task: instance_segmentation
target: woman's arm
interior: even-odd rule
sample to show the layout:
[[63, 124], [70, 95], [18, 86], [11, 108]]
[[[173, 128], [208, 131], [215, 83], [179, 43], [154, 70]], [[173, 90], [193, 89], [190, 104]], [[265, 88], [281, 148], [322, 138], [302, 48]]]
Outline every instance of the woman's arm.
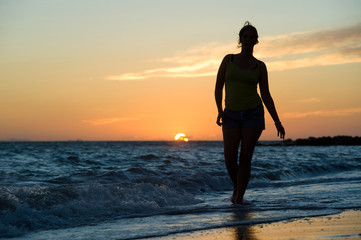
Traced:
[[269, 90], [268, 77], [267, 69], [265, 64], [261, 61], [260, 62], [260, 76], [259, 83], [261, 96], [264, 103], [274, 122], [277, 129], [278, 133], [277, 135], [281, 138], [284, 139], [285, 135], [285, 131], [281, 123], [276, 110], [274, 102]]
[[217, 123], [220, 127], [222, 124], [221, 119], [222, 121], [223, 115], [223, 109], [222, 105], [223, 93], [223, 89], [225, 81], [225, 77], [226, 69], [227, 65], [230, 60], [230, 55], [228, 55], [224, 57], [220, 66], [217, 74], [217, 78], [215, 88], [215, 99], [218, 111], [217, 122]]

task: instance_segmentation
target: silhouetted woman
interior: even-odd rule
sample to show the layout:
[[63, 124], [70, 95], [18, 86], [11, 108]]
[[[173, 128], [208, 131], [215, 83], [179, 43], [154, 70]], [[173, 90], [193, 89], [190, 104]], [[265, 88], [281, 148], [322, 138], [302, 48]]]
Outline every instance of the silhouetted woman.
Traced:
[[[273, 100], [269, 91], [267, 69], [265, 63], [257, 59], [253, 55], [253, 48], [258, 42], [258, 34], [256, 28], [247, 21], [239, 33], [239, 45], [242, 51], [238, 54], [229, 54], [225, 56], [218, 70], [215, 92], [215, 97], [218, 110], [217, 125], [222, 126], [224, 145], [224, 154], [226, 167], [234, 186], [232, 202], [237, 204], [241, 204], [249, 181], [251, 169], [251, 162], [255, 146], [265, 126], [263, 102], [275, 123], [279, 137], [284, 139], [285, 131], [278, 116]], [[222, 94], [225, 85], [225, 108], [223, 111], [222, 102]], [[257, 94], [257, 83], [259, 85], [261, 97]], [[238, 164], [238, 150], [241, 142], [241, 147]]]

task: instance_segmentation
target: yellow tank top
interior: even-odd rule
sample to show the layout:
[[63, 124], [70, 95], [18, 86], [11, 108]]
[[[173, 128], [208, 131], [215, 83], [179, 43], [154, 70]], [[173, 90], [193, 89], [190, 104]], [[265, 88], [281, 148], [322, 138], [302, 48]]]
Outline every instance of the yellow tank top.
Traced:
[[234, 111], [240, 111], [252, 109], [263, 103], [257, 91], [257, 86], [259, 78], [259, 64], [258, 62], [257, 67], [251, 70], [243, 70], [238, 67], [232, 60], [228, 63], [226, 71], [225, 82], [225, 105], [227, 109]]

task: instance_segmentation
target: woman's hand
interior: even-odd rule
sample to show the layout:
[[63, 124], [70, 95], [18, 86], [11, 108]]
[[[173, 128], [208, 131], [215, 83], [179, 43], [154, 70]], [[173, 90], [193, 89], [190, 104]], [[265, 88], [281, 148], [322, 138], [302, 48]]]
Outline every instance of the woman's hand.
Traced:
[[282, 122], [276, 122], [275, 125], [277, 129], [277, 136], [278, 136], [282, 139], [284, 139], [285, 135], [285, 130], [281, 123]]
[[217, 123], [216, 121], [217, 125], [222, 126], [223, 122], [223, 117], [224, 115], [223, 110], [221, 113], [220, 111], [217, 117]]

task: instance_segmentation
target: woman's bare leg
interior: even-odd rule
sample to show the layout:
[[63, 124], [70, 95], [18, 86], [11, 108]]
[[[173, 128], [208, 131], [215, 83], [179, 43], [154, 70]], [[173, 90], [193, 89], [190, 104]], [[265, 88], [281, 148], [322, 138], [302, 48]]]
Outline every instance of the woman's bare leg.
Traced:
[[237, 187], [238, 165], [238, 149], [240, 144], [241, 136], [241, 129], [234, 128], [236, 129], [223, 129], [224, 151], [225, 164], [229, 175], [233, 184], [233, 192], [232, 201], [234, 204], [237, 193]]
[[249, 181], [251, 169], [251, 162], [254, 150], [258, 140], [262, 132], [262, 129], [252, 128], [242, 128], [241, 131], [241, 143], [240, 162], [238, 167], [237, 176], [237, 182], [236, 186], [237, 186], [235, 202], [237, 204], [241, 204]]

